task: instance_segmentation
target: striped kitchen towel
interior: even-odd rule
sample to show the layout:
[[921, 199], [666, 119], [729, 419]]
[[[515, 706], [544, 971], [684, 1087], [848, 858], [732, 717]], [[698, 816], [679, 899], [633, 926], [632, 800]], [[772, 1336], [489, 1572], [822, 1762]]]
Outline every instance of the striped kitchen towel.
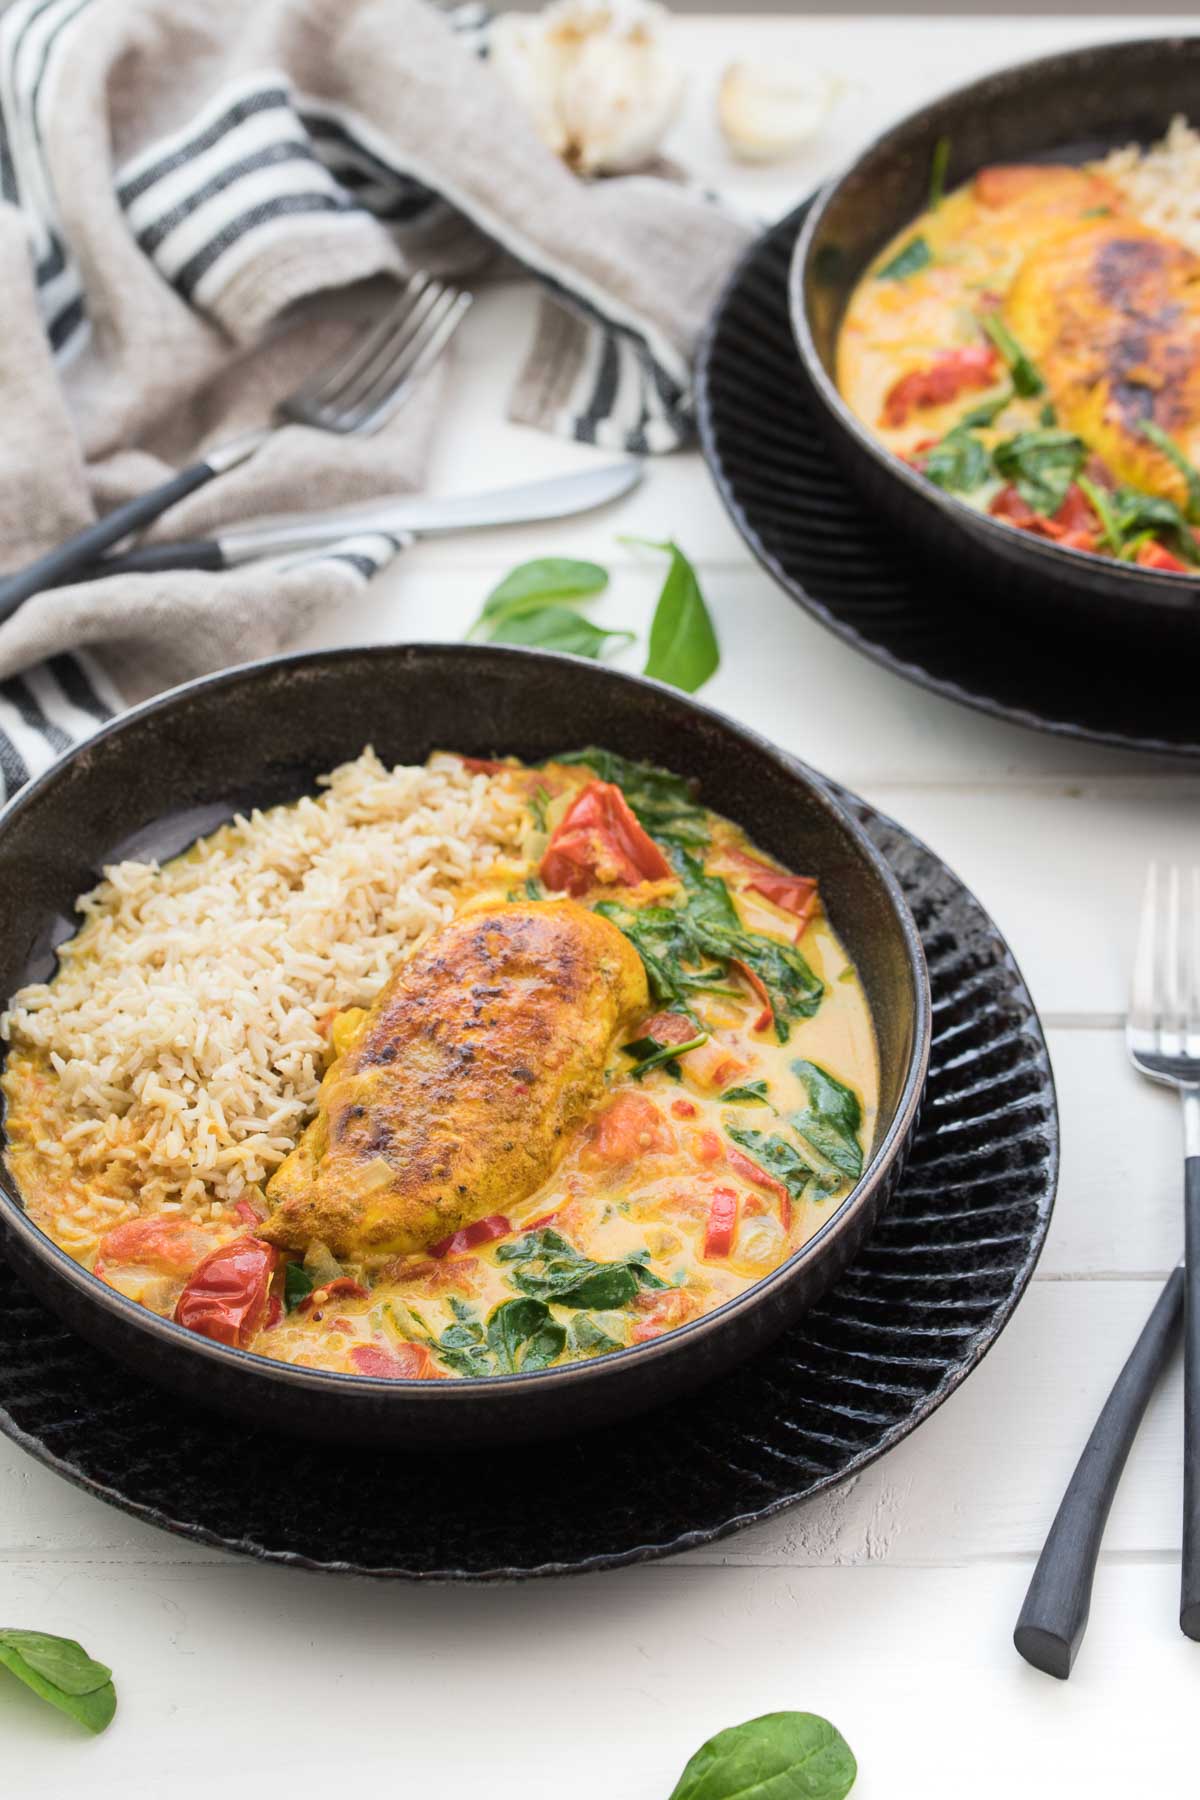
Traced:
[[[480, 286], [494, 273], [528, 272], [541, 284], [530, 348], [511, 400], [511, 416], [591, 444], [649, 454], [676, 448], [692, 431], [691, 351], [717, 287], [745, 239], [744, 227], [685, 186], [644, 175], [584, 184], [555, 159], [487, 66], [487, 14], [475, 5], [446, 14], [419, 0], [14, 0], [0, 15], [0, 277], [7, 309], [0, 349], [0, 567], [15, 567], [219, 441], [266, 420], [275, 402], [330, 353], [349, 328], [326, 291], [352, 288], [361, 303], [382, 305], [393, 281], [418, 268]], [[0, 798], [114, 709], [197, 673], [284, 648], [320, 613], [385, 563], [396, 546], [376, 536], [268, 569], [115, 578], [38, 595], [0, 628]], [[289, 426], [248, 462], [174, 508], [151, 536], [192, 537], [261, 513], [351, 502], [419, 486], [439, 397], [436, 378], [376, 437], [350, 440]]]

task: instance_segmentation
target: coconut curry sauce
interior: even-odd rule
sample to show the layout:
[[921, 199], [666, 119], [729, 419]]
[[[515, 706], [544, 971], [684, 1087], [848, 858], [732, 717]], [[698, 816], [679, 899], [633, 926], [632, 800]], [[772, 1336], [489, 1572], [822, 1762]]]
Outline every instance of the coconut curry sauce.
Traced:
[[775, 1269], [822, 1225], [857, 1180], [874, 1136], [878, 1086], [875, 1036], [860, 983], [821, 909], [816, 879], [782, 872], [735, 826], [699, 805], [682, 779], [594, 750], [532, 770], [510, 762], [468, 764], [521, 798], [529, 817], [520, 856], [489, 869], [486, 887], [463, 888], [457, 918], [409, 956], [373, 1005], [327, 1019], [330, 1058], [314, 1120], [272, 1179], [219, 1223], [154, 1213], [117, 1226], [100, 1243], [93, 1270], [121, 1292], [211, 1338], [294, 1364], [379, 1377], [438, 1378], [526, 1372], [648, 1341], [711, 1310]]
[[1194, 572], [1200, 559], [1195, 530], [1200, 509], [1200, 259], [1178, 242], [1138, 222], [1114, 181], [1086, 166], [992, 166], [934, 204], [884, 248], [861, 279], [850, 300], [839, 336], [836, 378], [842, 396], [878, 440], [943, 490], [1013, 526], [1076, 549], [1114, 556], [1165, 572]]

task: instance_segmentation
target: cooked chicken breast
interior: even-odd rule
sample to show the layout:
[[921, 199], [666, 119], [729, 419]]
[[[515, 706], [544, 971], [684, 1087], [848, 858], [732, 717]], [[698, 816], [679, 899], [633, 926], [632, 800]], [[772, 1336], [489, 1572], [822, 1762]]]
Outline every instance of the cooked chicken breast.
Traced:
[[475, 1219], [515, 1206], [542, 1185], [558, 1163], [571, 1132], [602, 1094], [604, 1066], [617, 1037], [649, 1010], [645, 973], [633, 945], [607, 920], [570, 900], [500, 906], [460, 918], [435, 935], [394, 975], [322, 1082], [317, 1115], [266, 1189], [273, 1210], [260, 1235], [280, 1246], [299, 1250], [320, 1239], [338, 1256], [408, 1253], [426, 1248]]
[[1015, 335], [1043, 375], [1060, 424], [1085, 439], [1117, 479], [1185, 504], [1188, 490], [1182, 472], [1144, 435], [1141, 424], [1149, 419], [1174, 439], [1189, 460], [1200, 456], [1200, 258], [1172, 239], [1131, 221], [1107, 219], [1084, 224], [1041, 244], [1026, 258], [1008, 296], [1004, 314]]

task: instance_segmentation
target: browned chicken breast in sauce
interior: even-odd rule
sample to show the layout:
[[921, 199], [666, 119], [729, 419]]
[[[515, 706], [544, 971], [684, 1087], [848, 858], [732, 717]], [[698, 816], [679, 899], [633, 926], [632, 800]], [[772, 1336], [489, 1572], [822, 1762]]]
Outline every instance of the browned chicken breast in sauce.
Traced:
[[340, 1256], [367, 1253], [398, 1254], [423, 1250], [473, 1220], [526, 1198], [553, 1173], [571, 1129], [597, 1101], [613, 1041], [648, 1010], [646, 977], [636, 950], [614, 924], [572, 900], [502, 906], [458, 919], [435, 935], [391, 980], [323, 1080], [316, 1116], [270, 1183], [266, 1194], [273, 1209], [260, 1234], [278, 1246], [301, 1250], [316, 1239]]

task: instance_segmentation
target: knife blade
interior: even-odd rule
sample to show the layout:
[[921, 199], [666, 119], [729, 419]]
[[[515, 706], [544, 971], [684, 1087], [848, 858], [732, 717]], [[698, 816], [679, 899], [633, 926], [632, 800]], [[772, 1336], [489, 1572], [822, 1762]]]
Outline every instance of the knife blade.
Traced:
[[630, 459], [619, 463], [475, 494], [443, 496], [408, 496], [319, 513], [274, 515], [239, 525], [208, 539], [147, 546], [97, 560], [80, 579], [94, 579], [117, 573], [150, 573], [179, 568], [221, 570], [262, 559], [294, 555], [351, 537], [376, 533], [400, 539], [556, 519], [600, 507], [628, 493], [644, 476], [641, 461]]

